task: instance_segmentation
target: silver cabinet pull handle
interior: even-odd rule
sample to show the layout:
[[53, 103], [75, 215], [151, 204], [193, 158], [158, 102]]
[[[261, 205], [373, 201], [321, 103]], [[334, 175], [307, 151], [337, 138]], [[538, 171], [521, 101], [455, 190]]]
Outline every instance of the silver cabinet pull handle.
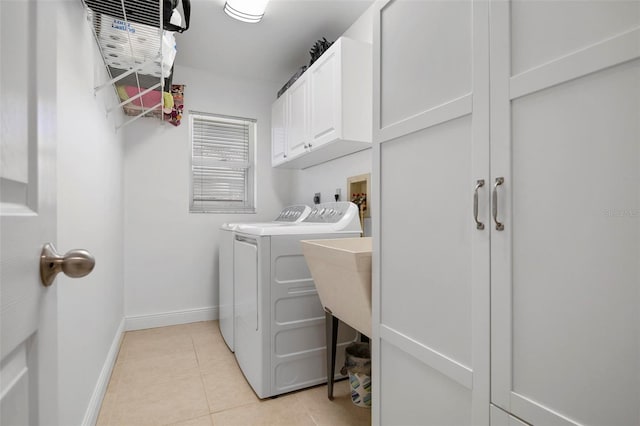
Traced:
[[59, 255], [52, 243], [46, 243], [42, 249], [40, 260], [40, 273], [42, 284], [46, 287], [50, 286], [59, 272], [63, 272], [67, 276], [75, 278], [86, 276], [92, 271], [95, 265], [95, 259], [88, 251], [78, 249], [69, 251], [64, 255]]
[[498, 201], [497, 188], [504, 183], [504, 177], [496, 177], [495, 181], [492, 198], [492, 210], [494, 222], [495, 222], [496, 230], [500, 231], [504, 230], [504, 224], [498, 221], [498, 205], [497, 207]]
[[478, 189], [484, 186], [485, 181], [482, 179], [478, 179], [476, 185], [474, 189], [474, 199], [473, 210], [474, 220], [476, 224], [476, 228], [479, 230], [483, 230], [484, 228], [484, 224], [478, 220]]

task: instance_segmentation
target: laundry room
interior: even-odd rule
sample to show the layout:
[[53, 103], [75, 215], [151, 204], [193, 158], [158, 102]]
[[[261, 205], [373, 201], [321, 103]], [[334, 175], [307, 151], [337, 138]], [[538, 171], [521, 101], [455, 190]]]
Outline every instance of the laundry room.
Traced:
[[454, 425], [640, 425], [640, 12], [639, 0], [0, 0], [0, 361], [0, 426], [53, 425]]

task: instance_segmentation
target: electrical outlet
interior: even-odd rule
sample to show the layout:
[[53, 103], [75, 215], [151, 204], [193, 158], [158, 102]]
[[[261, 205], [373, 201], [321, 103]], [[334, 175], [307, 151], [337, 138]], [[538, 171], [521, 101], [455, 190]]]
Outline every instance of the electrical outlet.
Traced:
[[321, 193], [315, 193], [313, 199], [314, 204], [320, 204], [321, 197]]
[[336, 188], [334, 196], [336, 202], [340, 201], [341, 195], [341, 190], [340, 188]]

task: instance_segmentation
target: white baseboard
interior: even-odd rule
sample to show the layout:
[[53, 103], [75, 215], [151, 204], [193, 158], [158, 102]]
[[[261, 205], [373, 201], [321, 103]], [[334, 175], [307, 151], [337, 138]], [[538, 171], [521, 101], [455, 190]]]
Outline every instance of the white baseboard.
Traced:
[[120, 348], [121, 342], [125, 329], [125, 318], [123, 318], [116, 332], [102, 369], [90, 400], [82, 422], [82, 426], [92, 426], [96, 424], [101, 406], [111, 375]]
[[213, 320], [218, 319], [218, 306], [215, 307], [194, 309], [182, 311], [178, 311], [156, 314], [134, 316], [123, 318], [116, 332], [102, 369], [85, 413], [82, 423], [83, 426], [92, 426], [96, 424], [101, 406], [120, 347], [123, 336], [125, 331], [136, 330], [188, 323]]
[[125, 327], [126, 331], [145, 329], [196, 322], [214, 320], [218, 319], [219, 314], [219, 310], [217, 306], [214, 307], [200, 308], [181, 311], [177, 311], [155, 314], [132, 316], [126, 317], [126, 323]]

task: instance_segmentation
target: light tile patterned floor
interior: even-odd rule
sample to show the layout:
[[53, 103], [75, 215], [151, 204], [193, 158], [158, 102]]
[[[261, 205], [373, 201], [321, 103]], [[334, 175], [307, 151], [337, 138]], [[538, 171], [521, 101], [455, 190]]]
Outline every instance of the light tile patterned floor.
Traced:
[[259, 400], [247, 383], [233, 356], [222, 339], [217, 322], [211, 321], [130, 332], [125, 334], [97, 422], [98, 426], [127, 426], [160, 425], [203, 426], [304, 425], [371, 425], [371, 410], [354, 406], [350, 400], [348, 381], [337, 382], [334, 389], [334, 401], [329, 401], [326, 396], [326, 385], [284, 395], [274, 399]]

